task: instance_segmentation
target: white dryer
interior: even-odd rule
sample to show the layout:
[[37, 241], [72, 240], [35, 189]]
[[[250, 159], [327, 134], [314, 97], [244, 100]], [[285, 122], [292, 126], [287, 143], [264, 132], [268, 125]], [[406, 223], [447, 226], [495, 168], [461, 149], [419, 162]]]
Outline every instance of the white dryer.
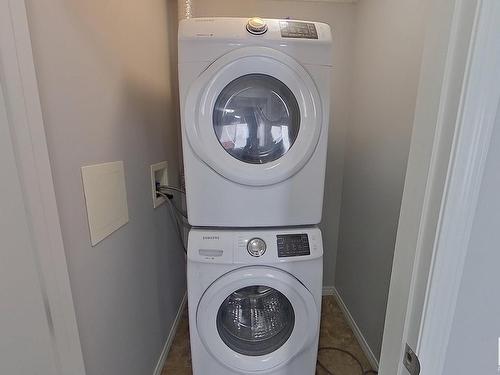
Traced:
[[322, 279], [322, 241], [319, 229], [303, 227], [283, 230], [266, 229], [258, 230], [215, 230], [193, 229], [189, 232], [187, 276], [191, 350], [194, 375], [236, 375], [240, 374], [285, 375], [315, 375], [320, 320]]
[[181, 21], [179, 29], [179, 73], [183, 150], [189, 222], [194, 226], [247, 227], [282, 226], [316, 224], [321, 220], [330, 107], [330, 83], [332, 59], [331, 35], [329, 26], [322, 23], [287, 20], [228, 18], [200, 18]]

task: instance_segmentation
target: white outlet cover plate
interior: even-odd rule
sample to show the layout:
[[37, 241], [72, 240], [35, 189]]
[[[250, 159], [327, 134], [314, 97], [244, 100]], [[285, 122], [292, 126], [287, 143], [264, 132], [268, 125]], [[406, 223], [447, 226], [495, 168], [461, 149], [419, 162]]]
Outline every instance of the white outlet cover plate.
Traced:
[[156, 191], [156, 172], [164, 170], [163, 181], [159, 181], [164, 185], [168, 185], [168, 163], [165, 161], [163, 161], [158, 163], [151, 165], [151, 186], [152, 190], [153, 208], [157, 208], [167, 200], [163, 197], [157, 196]]
[[123, 161], [106, 163], [81, 167], [82, 178], [86, 204], [91, 241], [93, 247], [129, 221], [124, 169]]

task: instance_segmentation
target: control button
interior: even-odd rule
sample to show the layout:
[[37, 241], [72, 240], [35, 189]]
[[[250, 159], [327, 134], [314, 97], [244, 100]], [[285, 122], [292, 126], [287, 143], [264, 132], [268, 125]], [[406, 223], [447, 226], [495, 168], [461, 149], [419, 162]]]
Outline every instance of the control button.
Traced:
[[249, 239], [247, 246], [247, 250], [249, 254], [255, 257], [259, 257], [263, 255], [265, 253], [266, 249], [266, 245], [265, 241], [259, 238], [254, 238], [250, 240]]
[[267, 30], [268, 28], [266, 22], [262, 19], [258, 17], [253, 17], [248, 20], [246, 27], [248, 32], [255, 35], [260, 35], [264, 34]]

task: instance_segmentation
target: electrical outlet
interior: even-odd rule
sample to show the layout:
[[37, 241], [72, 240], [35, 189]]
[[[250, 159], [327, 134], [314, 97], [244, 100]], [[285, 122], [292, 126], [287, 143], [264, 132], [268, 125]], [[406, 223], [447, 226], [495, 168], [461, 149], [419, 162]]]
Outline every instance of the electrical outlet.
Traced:
[[162, 185], [168, 185], [168, 163], [165, 161], [163, 161], [158, 163], [151, 165], [151, 185], [152, 191], [153, 207], [156, 208], [165, 202], [166, 198], [157, 195], [156, 188], [157, 184]]

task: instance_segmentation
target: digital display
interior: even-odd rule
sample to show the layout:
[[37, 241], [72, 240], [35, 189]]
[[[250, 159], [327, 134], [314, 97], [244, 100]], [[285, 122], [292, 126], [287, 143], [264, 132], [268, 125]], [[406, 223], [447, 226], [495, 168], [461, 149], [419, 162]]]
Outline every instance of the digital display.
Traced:
[[306, 22], [286, 21], [280, 21], [281, 36], [285, 38], [291, 38], [314, 39], [318, 39], [318, 36], [315, 24]]
[[307, 234], [286, 234], [282, 235], [277, 235], [278, 257], [288, 257], [310, 255], [310, 250], [308, 236]]

